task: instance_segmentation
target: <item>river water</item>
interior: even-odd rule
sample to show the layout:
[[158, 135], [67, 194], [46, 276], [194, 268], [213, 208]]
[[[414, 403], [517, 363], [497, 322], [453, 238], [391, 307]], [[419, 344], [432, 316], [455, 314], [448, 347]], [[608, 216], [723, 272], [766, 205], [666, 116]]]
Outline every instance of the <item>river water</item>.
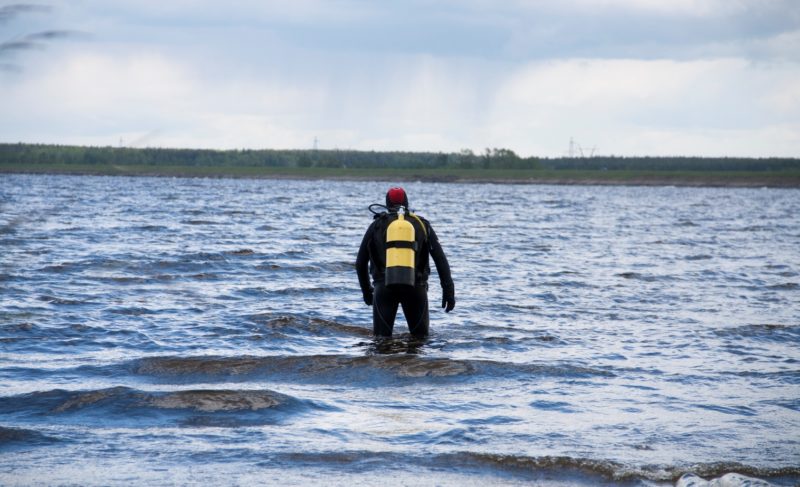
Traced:
[[366, 206], [381, 201], [389, 183], [363, 182], [2, 175], [0, 189], [0, 485], [64, 484], [111, 485], [225, 484], [462, 485], [466, 483], [565, 485], [694, 485], [723, 476], [735, 485], [797, 485], [800, 473], [800, 190], [408, 183], [411, 206], [431, 221], [451, 262], [458, 304], [451, 314], [442, 313], [437, 276], [431, 276], [431, 338], [419, 342], [408, 336], [401, 316], [391, 341], [371, 338], [371, 310], [362, 303], [353, 264], [361, 238], [371, 219]]

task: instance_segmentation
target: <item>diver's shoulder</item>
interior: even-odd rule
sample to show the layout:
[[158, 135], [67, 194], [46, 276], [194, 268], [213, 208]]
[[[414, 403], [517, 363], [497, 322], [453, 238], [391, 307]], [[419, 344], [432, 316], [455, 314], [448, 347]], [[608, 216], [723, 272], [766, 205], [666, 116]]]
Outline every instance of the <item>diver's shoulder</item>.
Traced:
[[393, 213], [387, 212], [381, 212], [373, 215], [373, 224], [377, 223], [378, 222], [387, 220], [392, 214]]
[[428, 227], [431, 227], [431, 225], [430, 221], [423, 216], [418, 214], [419, 213], [414, 213], [412, 214]]

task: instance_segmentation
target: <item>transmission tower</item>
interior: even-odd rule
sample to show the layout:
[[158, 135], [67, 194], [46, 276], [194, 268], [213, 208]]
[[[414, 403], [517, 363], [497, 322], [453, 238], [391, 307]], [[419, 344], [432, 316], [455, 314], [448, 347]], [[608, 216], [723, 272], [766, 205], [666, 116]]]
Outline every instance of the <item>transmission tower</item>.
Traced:
[[[579, 157], [583, 158], [587, 157], [594, 157], [597, 150], [597, 146], [596, 145], [590, 148], [584, 149], [579, 143], [575, 142], [573, 137], [570, 137], [568, 153], [568, 157], [571, 158]], [[588, 156], [586, 154], [588, 151]]]

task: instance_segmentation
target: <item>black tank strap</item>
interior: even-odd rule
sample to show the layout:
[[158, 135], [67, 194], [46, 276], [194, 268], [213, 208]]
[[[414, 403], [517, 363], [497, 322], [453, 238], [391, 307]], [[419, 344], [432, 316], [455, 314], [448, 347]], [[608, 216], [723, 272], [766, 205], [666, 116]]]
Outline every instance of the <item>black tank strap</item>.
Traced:
[[418, 248], [417, 242], [405, 241], [390, 241], [386, 243], [386, 248], [409, 248], [417, 252]]

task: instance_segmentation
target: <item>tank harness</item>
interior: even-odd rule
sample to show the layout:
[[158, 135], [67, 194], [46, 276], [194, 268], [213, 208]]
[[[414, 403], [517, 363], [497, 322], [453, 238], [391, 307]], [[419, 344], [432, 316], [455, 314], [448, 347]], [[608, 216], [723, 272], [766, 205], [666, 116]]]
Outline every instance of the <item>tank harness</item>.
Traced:
[[423, 242], [427, 240], [427, 230], [422, 220], [416, 215], [403, 206], [404, 213], [397, 212], [397, 218], [388, 225], [386, 235], [386, 259], [385, 286], [415, 286], [416, 278], [415, 264], [416, 260], [416, 252], [420, 250], [416, 237], [416, 232], [414, 226], [406, 217], [416, 219], [422, 229], [424, 236]]

